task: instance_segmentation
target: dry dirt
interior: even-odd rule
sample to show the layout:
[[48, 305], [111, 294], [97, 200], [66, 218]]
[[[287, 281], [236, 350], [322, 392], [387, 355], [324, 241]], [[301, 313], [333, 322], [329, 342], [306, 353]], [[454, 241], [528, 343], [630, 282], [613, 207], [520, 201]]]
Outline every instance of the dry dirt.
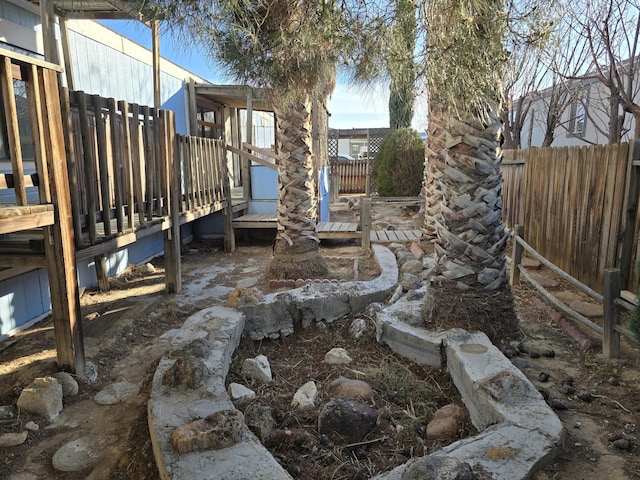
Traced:
[[[241, 245], [235, 254], [225, 254], [215, 242], [188, 246], [183, 251], [184, 292], [178, 295], [164, 294], [162, 259], [155, 259], [156, 273], [134, 269], [113, 282], [110, 293], [85, 292], [82, 298], [86, 356], [98, 369], [95, 382], [80, 382], [80, 395], [66, 400], [63, 412], [51, 426], [41, 419], [21, 414], [17, 425], [0, 424], [0, 434], [20, 429], [29, 419], [40, 426], [22, 446], [0, 449], [0, 478], [19, 480], [46, 479], [158, 479], [147, 431], [146, 406], [151, 376], [168, 343], [159, 336], [169, 329], [178, 327], [190, 313], [223, 301], [233, 287], [249, 278], [259, 279], [254, 287], [269, 293], [268, 283], [260, 276], [272, 253], [269, 243]], [[530, 351], [554, 350], [555, 356], [535, 358], [523, 354], [516, 359], [530, 363], [524, 371], [536, 386], [568, 409], [556, 411], [566, 427], [566, 441], [556, 461], [535, 475], [534, 479], [640, 479], [638, 417], [640, 412], [638, 348], [623, 342], [623, 358], [615, 363], [603, 359], [597, 337], [587, 332], [594, 345], [593, 351], [581, 352], [576, 343], [549, 316], [535, 291], [524, 283], [515, 289], [523, 346]], [[346, 346], [345, 319], [324, 331], [312, 330], [280, 341], [255, 343], [243, 340], [237, 358], [268, 352], [282, 385], [298, 386], [308, 379], [318, 379], [322, 384], [345, 371], [321, 371], [302, 366], [308, 358], [322, 354], [328, 346]], [[21, 389], [35, 378], [56, 372], [52, 322], [48, 319], [0, 344], [0, 405], [14, 404]], [[300, 458], [312, 459], [328, 478], [357, 479], [376, 467], [381, 454], [374, 448], [389, 449], [398, 462], [411, 455], [420, 454], [434, 447], [421, 436], [422, 430], [417, 426], [412, 445], [381, 441], [365, 448], [336, 449], [321, 445], [297, 456], [276, 451], [276, 456], [286, 463], [297, 478], [310, 478], [311, 473], [298, 472]], [[94, 467], [78, 473], [57, 473], [51, 466], [52, 455], [65, 443], [84, 436], [100, 437], [105, 440], [104, 454]], [[98, 391], [116, 381], [128, 381], [144, 385], [136, 395], [116, 405], [99, 406], [92, 400]], [[327, 256], [350, 257], [350, 261], [333, 261], [334, 275], [352, 275], [352, 266], [361, 249], [344, 243], [332, 246]], [[406, 364], [416, 375], [435, 380], [438, 404], [457, 399], [455, 393], [439, 373]], [[378, 222], [392, 223], [400, 228], [414, 228], [410, 210], [374, 207]], [[406, 398], [378, 397], [376, 407], [387, 410], [387, 426], [410, 411]], [[395, 359], [386, 349], [366, 340], [346, 347], [353, 348], [363, 365], [366, 358]], [[366, 255], [358, 260], [363, 277], [375, 274]], [[566, 395], [561, 381], [571, 376], [577, 393]], [[281, 426], [306, 420], [295, 416], [280, 415]], [[276, 388], [269, 401], [284, 402], [288, 394]], [[612, 446], [617, 439], [629, 439], [631, 447], [626, 450]], [[592, 402], [582, 401], [575, 395], [583, 390], [592, 394]], [[548, 382], [538, 380], [541, 372], [549, 374]], [[341, 214], [348, 219], [354, 215], [344, 209]], [[332, 468], [325, 465], [329, 460], [337, 461]], [[468, 424], [461, 434], [470, 432]]]

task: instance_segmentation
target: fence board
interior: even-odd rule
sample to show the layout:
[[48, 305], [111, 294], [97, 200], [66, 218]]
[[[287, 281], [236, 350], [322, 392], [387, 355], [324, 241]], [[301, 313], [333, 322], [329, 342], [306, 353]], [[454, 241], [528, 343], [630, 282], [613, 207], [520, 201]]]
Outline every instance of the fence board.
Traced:
[[[597, 291], [602, 292], [603, 270], [617, 266], [620, 246], [619, 238], [625, 230], [626, 215], [623, 211], [629, 175], [639, 173], [629, 167], [628, 144], [583, 147], [533, 148], [522, 151], [507, 152], [506, 158], [511, 159], [502, 165], [504, 184], [503, 190], [505, 210], [504, 220], [510, 228], [520, 223], [524, 225], [527, 241], [539, 252], [560, 268]], [[637, 204], [637, 199], [629, 199], [633, 204]]]

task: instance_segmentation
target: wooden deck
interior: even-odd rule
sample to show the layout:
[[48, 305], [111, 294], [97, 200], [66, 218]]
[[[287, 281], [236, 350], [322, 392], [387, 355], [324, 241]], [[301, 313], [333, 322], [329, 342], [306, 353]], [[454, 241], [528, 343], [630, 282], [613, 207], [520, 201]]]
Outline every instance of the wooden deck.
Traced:
[[[319, 239], [362, 239], [362, 233], [358, 228], [358, 223], [336, 222], [319, 222], [316, 227]], [[421, 240], [422, 232], [419, 230], [372, 230], [370, 236], [371, 243], [381, 243], [404, 242]], [[256, 229], [276, 229], [277, 225], [276, 216], [268, 214], [247, 214], [233, 219], [233, 228]]]

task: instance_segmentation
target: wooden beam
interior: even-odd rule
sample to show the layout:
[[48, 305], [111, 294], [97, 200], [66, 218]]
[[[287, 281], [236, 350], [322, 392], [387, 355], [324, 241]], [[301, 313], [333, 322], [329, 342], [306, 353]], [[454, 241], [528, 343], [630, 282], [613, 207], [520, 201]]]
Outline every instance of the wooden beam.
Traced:
[[58, 65], [60, 64], [55, 33], [55, 23], [54, 0], [40, 0], [40, 12], [42, 31], [42, 38], [44, 50], [45, 61]]
[[75, 90], [75, 81], [73, 69], [73, 61], [71, 56], [68, 32], [67, 22], [65, 18], [59, 18], [59, 23], [61, 34], [64, 68], [67, 87], [70, 90]]
[[14, 233], [16, 232], [49, 226], [54, 224], [55, 220], [54, 211], [43, 211], [45, 212], [40, 212], [8, 218], [4, 218], [0, 219], [0, 234]]
[[0, 265], [7, 267], [16, 267], [29, 270], [35, 268], [45, 267], [48, 265], [46, 256], [43, 254], [27, 254], [23, 253], [19, 255], [12, 253], [9, 254], [5, 253], [0, 253]]
[[16, 63], [23, 66], [32, 65], [39, 67], [41, 67], [58, 72], [64, 72], [63, 68], [59, 65], [55, 64], [32, 57], [16, 52], [6, 49], [0, 48], [0, 57], [6, 57], [13, 60], [15, 64]]
[[70, 370], [80, 376], [85, 374], [85, 359], [75, 255], [73, 222], [66, 161], [59, 161], [65, 158], [64, 140], [57, 77], [54, 71], [43, 71], [43, 88], [44, 102], [43, 109], [50, 121], [45, 123], [47, 158], [51, 180], [51, 194], [55, 206], [56, 220], [54, 225], [45, 229], [45, 246], [51, 295], [55, 342], [59, 368]]
[[242, 144], [242, 147], [250, 151], [254, 151], [268, 157], [275, 159], [275, 160], [279, 160], [280, 156], [274, 152], [273, 151], [261, 148], [255, 146], [245, 142], [245, 143]]
[[159, 31], [160, 29], [158, 20], [154, 20], [151, 22], [152, 36], [153, 76], [154, 106], [155, 109], [161, 109], [160, 73], [160, 35]]
[[277, 165], [269, 162], [257, 156], [247, 152], [239, 149], [230, 145], [226, 145], [226, 149], [241, 156], [241, 158], [250, 160], [255, 162], [263, 166], [276, 170], [278, 169]]
[[167, 293], [178, 293], [182, 290], [181, 261], [180, 213], [179, 209], [181, 201], [181, 172], [179, 156], [176, 148], [175, 115], [173, 111], [163, 111], [159, 112], [163, 120], [163, 131], [166, 144], [165, 154], [169, 167], [169, 195], [168, 199], [169, 207], [170, 228], [164, 231], [165, 279], [165, 288]]
[[198, 129], [197, 106], [195, 90], [195, 80], [190, 77], [188, 83], [188, 98], [189, 130], [191, 135], [196, 136], [198, 133]]

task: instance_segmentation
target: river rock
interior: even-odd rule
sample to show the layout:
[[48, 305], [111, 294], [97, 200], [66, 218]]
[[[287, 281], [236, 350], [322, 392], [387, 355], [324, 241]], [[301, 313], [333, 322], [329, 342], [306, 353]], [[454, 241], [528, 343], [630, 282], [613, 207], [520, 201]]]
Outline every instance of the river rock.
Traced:
[[423, 262], [418, 260], [414, 259], [407, 262], [403, 264], [400, 268], [400, 273], [410, 273], [416, 275], [422, 272], [423, 268]]
[[237, 383], [232, 383], [229, 385], [228, 392], [230, 397], [232, 401], [244, 402], [245, 401], [250, 400], [256, 397], [256, 393], [252, 390], [245, 386]]
[[77, 395], [79, 390], [78, 384], [71, 374], [64, 372], [59, 372], [54, 375], [54, 377], [62, 387], [63, 391], [63, 397], [72, 397]]
[[343, 348], [333, 348], [328, 352], [326, 353], [324, 359], [324, 363], [331, 364], [349, 364], [352, 360], [347, 351]]
[[23, 444], [26, 440], [29, 432], [25, 431], [14, 433], [8, 433], [0, 434], [0, 448], [5, 448], [14, 447]]
[[294, 395], [291, 403], [292, 407], [301, 409], [302, 410], [312, 408], [315, 406], [314, 403], [317, 397], [318, 391], [314, 381], [309, 381], [299, 388]]
[[353, 400], [341, 398], [333, 398], [322, 407], [318, 417], [318, 430], [320, 434], [333, 435], [344, 437], [350, 441], [362, 441], [366, 436], [376, 425], [378, 416], [376, 412], [368, 406]]
[[368, 328], [367, 321], [362, 318], [355, 318], [351, 323], [349, 329], [349, 333], [353, 338], [357, 339], [361, 337], [366, 332]]
[[335, 397], [348, 398], [348, 399], [369, 401], [373, 396], [373, 389], [368, 383], [360, 380], [340, 377], [328, 384], [327, 392], [330, 396]]
[[426, 434], [428, 439], [439, 440], [448, 440], [456, 437], [457, 434], [465, 417], [465, 413], [464, 409], [454, 404], [448, 404], [436, 411], [432, 420], [426, 425]]
[[52, 422], [58, 416], [62, 409], [63, 389], [56, 379], [52, 377], [46, 377], [44, 378], [36, 378], [30, 385], [23, 389], [17, 403], [18, 408], [27, 412], [38, 415]]
[[265, 384], [272, 381], [272, 374], [269, 362], [266, 356], [262, 355], [259, 355], [254, 358], [245, 359], [242, 366], [242, 371], [251, 377], [259, 384]]

